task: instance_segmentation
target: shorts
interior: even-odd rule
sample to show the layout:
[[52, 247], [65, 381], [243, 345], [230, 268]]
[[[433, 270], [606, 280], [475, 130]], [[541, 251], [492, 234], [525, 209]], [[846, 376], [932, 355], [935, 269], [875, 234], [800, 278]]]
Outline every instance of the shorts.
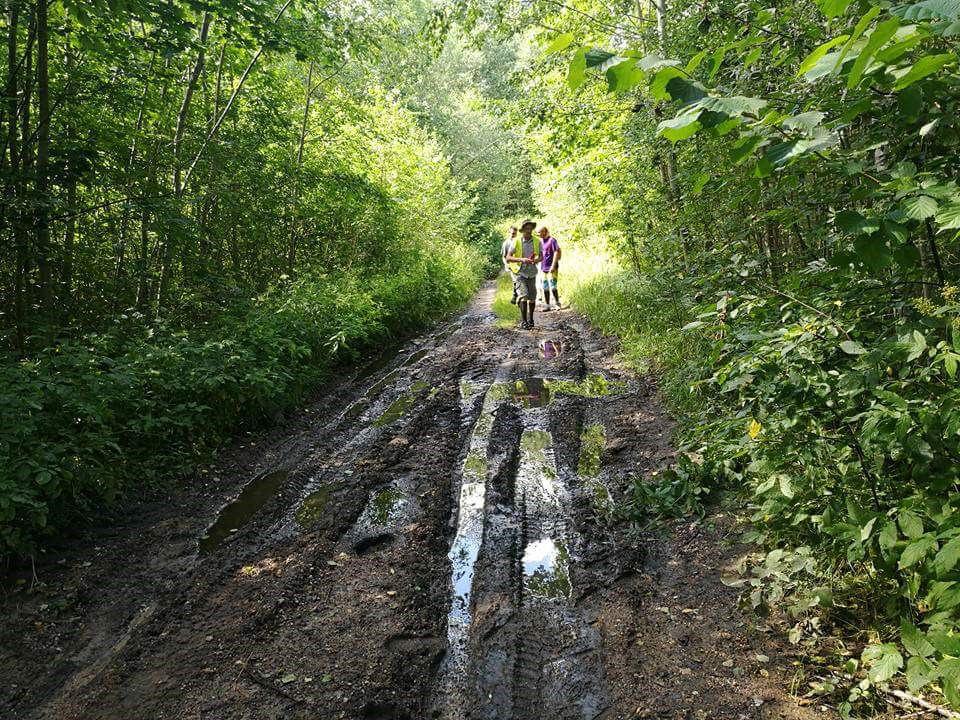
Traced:
[[535, 301], [537, 293], [536, 288], [536, 277], [526, 277], [518, 274], [514, 278], [514, 288], [518, 300], [528, 300]]
[[557, 290], [558, 270], [551, 273], [547, 272], [542, 273], [542, 287], [544, 291], [553, 290]]

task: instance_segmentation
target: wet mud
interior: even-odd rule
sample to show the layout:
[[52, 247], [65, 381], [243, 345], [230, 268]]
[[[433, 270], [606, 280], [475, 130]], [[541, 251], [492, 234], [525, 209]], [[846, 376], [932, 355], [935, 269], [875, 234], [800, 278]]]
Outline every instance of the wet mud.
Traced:
[[533, 720], [537, 719], [806, 717], [784, 692], [785, 679], [774, 663], [761, 673], [747, 662], [757, 647], [776, 658], [770, 639], [753, 632], [718, 575], [731, 556], [705, 528], [677, 527], [677, 537], [640, 538], [614, 510], [627, 499], [632, 476], [650, 476], [672, 460], [671, 433], [650, 379], [632, 376], [616, 360], [616, 347], [570, 310], [545, 314], [535, 333], [499, 328], [490, 310], [492, 287], [486, 287], [462, 315], [431, 333], [372, 358], [270, 432], [239, 439], [214, 466], [160, 500], [139, 504], [117, 525], [88, 533], [40, 559], [36, 583], [24, 576], [4, 598], [0, 623], [0, 713], [3, 717], [50, 720], [332, 718]]

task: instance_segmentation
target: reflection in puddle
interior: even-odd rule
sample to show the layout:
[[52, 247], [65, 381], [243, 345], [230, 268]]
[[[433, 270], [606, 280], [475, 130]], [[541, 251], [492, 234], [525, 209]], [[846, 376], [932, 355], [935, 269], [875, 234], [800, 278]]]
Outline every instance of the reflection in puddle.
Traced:
[[407, 505], [407, 501], [402, 491], [394, 486], [374, 492], [368, 504], [366, 514], [368, 514], [371, 522], [380, 525], [387, 525], [398, 519]]
[[[496, 383], [490, 388], [488, 395], [498, 401], [511, 401], [525, 408], [541, 408], [549, 405], [555, 395], [573, 395], [588, 398], [601, 398], [621, 392], [627, 385], [622, 382], [609, 380], [601, 374], [593, 374], [580, 381], [532, 377]], [[461, 383], [461, 395], [466, 398], [463, 382]]]
[[581, 435], [581, 444], [578, 462], [578, 475], [584, 478], [596, 478], [600, 475], [601, 459], [605, 444], [605, 433], [603, 425], [597, 424], [591, 424], [585, 428]]
[[245, 486], [239, 496], [221, 510], [216, 520], [198, 542], [199, 551], [201, 555], [209, 553], [221, 545], [224, 540], [250, 520], [262, 506], [266, 504], [276, 493], [289, 475], [288, 471], [282, 470], [260, 475]]
[[565, 599], [570, 597], [571, 587], [569, 574], [570, 558], [566, 543], [546, 536], [528, 544], [525, 549], [522, 561], [524, 572], [524, 584], [526, 596], [540, 598], [558, 598]]
[[330, 498], [330, 488], [323, 488], [308, 495], [303, 501], [295, 516], [296, 521], [303, 529], [308, 529], [316, 525], [322, 517]]
[[562, 380], [547, 380], [549, 390], [555, 394], [572, 395], [589, 398], [599, 398], [619, 393], [626, 388], [626, 383], [618, 381], [612, 381], [599, 374], [592, 374], [580, 381]]
[[470, 619], [470, 600], [474, 569], [481, 544], [483, 528], [483, 512], [485, 497], [485, 482], [467, 482], [462, 485], [460, 497], [460, 509], [458, 521], [458, 531], [448, 555], [452, 564], [452, 603], [448, 621], [448, 638], [452, 647], [465, 639]]
[[581, 434], [581, 445], [578, 463], [578, 475], [583, 481], [584, 488], [591, 492], [593, 508], [598, 514], [608, 516], [614, 511], [614, 502], [610, 491], [600, 478], [602, 456], [605, 445], [605, 430], [603, 425], [595, 423], [587, 426]]
[[553, 359], [561, 355], [564, 350], [563, 344], [561, 342], [552, 340], [543, 340], [539, 346], [540, 354], [543, 359]]
[[558, 508], [560, 503], [560, 487], [553, 449], [553, 439], [549, 432], [541, 430], [525, 430], [521, 437], [521, 458], [518, 473], [518, 489], [523, 495], [528, 503], [547, 503]]
[[[471, 617], [470, 607], [474, 570], [483, 538], [484, 512], [488, 466], [486, 453], [493, 421], [493, 411], [498, 403], [494, 393], [487, 391], [480, 413], [472, 429], [466, 455], [463, 462], [457, 519], [457, 530], [448, 555], [452, 567], [451, 606], [448, 618], [448, 653], [444, 673], [446, 677], [457, 676], [466, 671], [468, 634]], [[473, 393], [462, 393], [462, 404], [465, 409], [472, 404], [470, 397]]]
[[548, 381], [542, 378], [526, 378], [513, 381], [495, 383], [491, 388], [490, 392], [495, 400], [511, 400], [526, 408], [535, 408], [544, 407], [549, 404], [551, 395]]
[[421, 381], [417, 381], [411, 385], [409, 392], [402, 395], [393, 402], [372, 424], [376, 427], [382, 427], [392, 423], [399, 419], [410, 409], [421, 393], [429, 387], [428, 383]]

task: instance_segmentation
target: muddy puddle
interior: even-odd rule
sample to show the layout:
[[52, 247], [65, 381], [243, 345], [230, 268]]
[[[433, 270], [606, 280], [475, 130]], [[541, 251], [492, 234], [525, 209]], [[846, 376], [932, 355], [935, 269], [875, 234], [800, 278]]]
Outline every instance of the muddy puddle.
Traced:
[[304, 529], [310, 529], [319, 523], [323, 516], [330, 499], [331, 489], [326, 487], [309, 494], [302, 502], [295, 515], [295, 519], [298, 525]]
[[615, 504], [612, 496], [607, 486], [601, 478], [602, 464], [602, 458], [606, 442], [605, 427], [600, 423], [591, 423], [583, 429], [580, 439], [580, 450], [577, 467], [577, 474], [580, 479], [583, 489], [590, 494], [590, 499], [595, 512], [601, 515], [608, 515], [613, 512]]
[[263, 474], [253, 479], [242, 491], [236, 499], [221, 509], [216, 520], [199, 540], [198, 547], [201, 555], [207, 554], [218, 548], [225, 540], [240, 529], [273, 497], [288, 478], [290, 472], [281, 470]]

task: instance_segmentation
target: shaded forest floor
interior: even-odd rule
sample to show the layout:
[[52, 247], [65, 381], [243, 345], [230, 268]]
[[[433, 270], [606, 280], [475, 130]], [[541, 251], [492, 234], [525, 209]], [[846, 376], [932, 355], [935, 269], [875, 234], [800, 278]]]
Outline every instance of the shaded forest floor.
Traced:
[[493, 287], [488, 285], [464, 313], [446, 326], [368, 364], [266, 434], [248, 436], [225, 449], [216, 465], [168, 497], [136, 505], [121, 523], [76, 539], [37, 565], [35, 585], [29, 573], [14, 579], [0, 605], [0, 715], [61, 720], [105, 718], [552, 718], [804, 718], [825, 716], [788, 695], [792, 672], [786, 647], [737, 608], [735, 592], [719, 583], [720, 572], [739, 557], [722, 516], [676, 524], [661, 536], [638, 536], [608, 512], [625, 498], [631, 474], [651, 475], [671, 462], [670, 428], [650, 378], [632, 376], [616, 359], [616, 346], [570, 310], [542, 314], [536, 333], [498, 327], [492, 313]]

